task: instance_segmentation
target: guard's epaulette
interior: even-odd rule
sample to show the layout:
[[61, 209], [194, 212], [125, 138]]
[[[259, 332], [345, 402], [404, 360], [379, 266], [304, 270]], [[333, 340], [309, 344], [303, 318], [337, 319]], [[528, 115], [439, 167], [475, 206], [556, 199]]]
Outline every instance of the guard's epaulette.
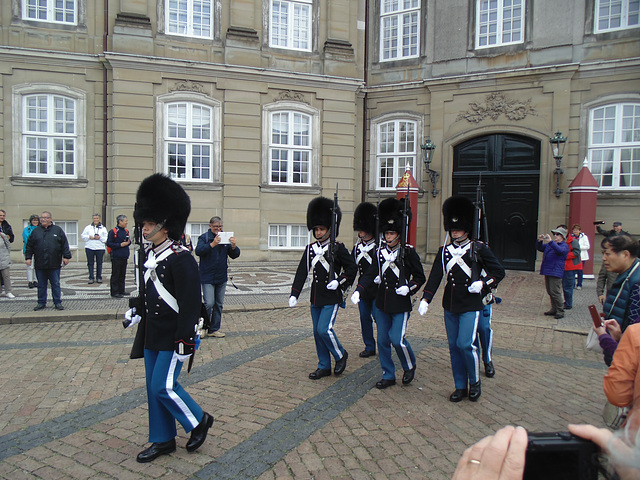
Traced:
[[171, 246], [171, 249], [175, 252], [173, 253], [178, 253], [186, 251], [188, 251], [188, 249], [178, 242], [174, 242]]

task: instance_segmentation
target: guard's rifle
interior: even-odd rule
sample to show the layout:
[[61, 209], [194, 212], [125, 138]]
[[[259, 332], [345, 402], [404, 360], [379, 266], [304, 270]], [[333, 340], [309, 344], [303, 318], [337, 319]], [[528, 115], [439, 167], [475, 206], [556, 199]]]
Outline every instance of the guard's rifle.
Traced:
[[409, 196], [410, 192], [410, 187], [407, 182], [407, 191], [404, 198], [403, 207], [401, 211], [402, 219], [402, 223], [400, 235], [400, 244], [396, 262], [399, 268], [400, 275], [399, 276], [399, 285], [409, 285], [404, 272], [406, 251], [407, 251], [406, 245], [407, 244], [410, 220], [409, 216], [410, 214], [410, 200]]
[[478, 254], [481, 238], [481, 223], [483, 219], [483, 198], [481, 178], [481, 173], [479, 179], [476, 189], [476, 198], [473, 203], [475, 208], [474, 212], [471, 253], [472, 263], [472, 270], [471, 283], [480, 279], [480, 270], [478, 260]]
[[[138, 327], [131, 353], [131, 358], [141, 358], [144, 350], [145, 332], [139, 329], [146, 329], [145, 287], [144, 272], [144, 264], [146, 261], [146, 255], [143, 238], [142, 228], [142, 224], [136, 222], [134, 228], [134, 240], [138, 247], [137, 255], [134, 256], [136, 263], [135, 267], [137, 288], [137, 296], [129, 298], [129, 308], [135, 308], [135, 314], [141, 317]], [[123, 324], [124, 328], [128, 327], [131, 321], [124, 319]]]
[[327, 255], [327, 259], [329, 264], [328, 281], [330, 282], [335, 279], [334, 265], [336, 254], [336, 241], [337, 219], [339, 207], [338, 206], [338, 184], [337, 184], [332, 208], [331, 209], [331, 215], [330, 238]]

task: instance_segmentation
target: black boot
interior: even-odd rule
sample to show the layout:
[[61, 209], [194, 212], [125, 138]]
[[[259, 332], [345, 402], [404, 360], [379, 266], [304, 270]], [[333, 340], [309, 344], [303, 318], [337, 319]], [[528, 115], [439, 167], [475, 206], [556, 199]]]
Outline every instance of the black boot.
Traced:
[[150, 447], [143, 451], [138, 454], [137, 459], [138, 463], [147, 463], [152, 461], [162, 455], [166, 455], [171, 453], [176, 450], [176, 445], [175, 438], [171, 440], [166, 442], [157, 443], [153, 443]]
[[204, 442], [207, 436], [208, 431], [214, 422], [214, 418], [206, 412], [204, 412], [202, 419], [198, 426], [193, 429], [189, 440], [186, 445], [187, 452], [193, 452], [199, 448]]
[[456, 403], [461, 401], [468, 396], [468, 391], [465, 387], [465, 389], [457, 389], [450, 395], [449, 400], [450, 401]]
[[481, 395], [481, 383], [478, 379], [478, 382], [475, 383], [470, 385], [469, 390], [469, 399], [474, 402], [478, 400]]
[[485, 373], [486, 377], [491, 378], [495, 376], [495, 369], [492, 362], [489, 362], [485, 363]]

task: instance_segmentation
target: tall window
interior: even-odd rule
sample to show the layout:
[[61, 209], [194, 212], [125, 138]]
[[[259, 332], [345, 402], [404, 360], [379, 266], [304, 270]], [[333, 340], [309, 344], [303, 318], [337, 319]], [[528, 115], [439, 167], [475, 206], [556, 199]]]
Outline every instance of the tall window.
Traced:
[[603, 189], [640, 189], [640, 103], [620, 103], [596, 108], [591, 111], [590, 116], [589, 147], [589, 157], [592, 173]]
[[525, 0], [477, 0], [476, 9], [476, 48], [486, 48], [520, 43], [524, 42]]
[[640, 0], [596, 0], [595, 5], [595, 33], [601, 33], [611, 31], [640, 27]]
[[305, 185], [311, 185], [312, 135], [312, 117], [305, 113], [290, 111], [275, 111], [270, 114], [270, 142], [269, 147], [270, 169], [270, 184]]
[[394, 120], [379, 124], [377, 130], [377, 182], [376, 189], [392, 189], [397, 185], [406, 170], [410, 170], [415, 178], [416, 174], [415, 168], [418, 150], [416, 136], [417, 122], [406, 120]]
[[77, 0], [23, 0], [23, 19], [47, 22], [69, 24], [77, 24]]
[[189, 102], [166, 103], [164, 149], [168, 174], [173, 178], [194, 181], [211, 181], [213, 164], [213, 136], [212, 132], [213, 122], [212, 108], [207, 106]]
[[269, 31], [270, 33], [270, 46], [289, 49], [305, 51], [311, 51], [312, 47], [312, 0], [298, 0], [294, 1], [276, 0], [271, 0], [270, 21]]
[[305, 225], [269, 224], [269, 232], [268, 245], [270, 249], [300, 249], [305, 247], [309, 239], [309, 233]]
[[165, 14], [166, 22], [166, 33], [191, 37], [208, 38], [212, 38], [213, 34], [213, 23], [212, 0], [166, 0], [166, 6]]
[[23, 172], [25, 176], [41, 176], [75, 178], [77, 174], [76, 169], [77, 121], [76, 102], [73, 98], [52, 94], [36, 94], [23, 96], [23, 127], [22, 131], [23, 153]]
[[419, 56], [420, 20], [420, 0], [381, 0], [380, 37], [380, 61], [387, 61], [415, 57]]
[[206, 232], [206, 231], [210, 229], [208, 223], [192, 223], [188, 222], [185, 229], [186, 233], [190, 235], [192, 242], [194, 250], [198, 241], [199, 236]]
[[64, 231], [68, 241], [70, 249], [78, 248], [78, 225], [77, 221], [59, 221], [54, 219], [54, 224], [58, 226]]

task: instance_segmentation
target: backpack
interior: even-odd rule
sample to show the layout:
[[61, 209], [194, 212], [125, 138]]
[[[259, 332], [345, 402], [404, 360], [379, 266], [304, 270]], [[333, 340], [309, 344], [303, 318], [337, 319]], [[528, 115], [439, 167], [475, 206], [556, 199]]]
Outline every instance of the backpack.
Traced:
[[[117, 234], [117, 227], [114, 227], [113, 230], [114, 235], [114, 239], [116, 238]], [[107, 253], [110, 254], [111, 254], [112, 249], [108, 246], [106, 246]], [[129, 234], [128, 228], [124, 230]]]

